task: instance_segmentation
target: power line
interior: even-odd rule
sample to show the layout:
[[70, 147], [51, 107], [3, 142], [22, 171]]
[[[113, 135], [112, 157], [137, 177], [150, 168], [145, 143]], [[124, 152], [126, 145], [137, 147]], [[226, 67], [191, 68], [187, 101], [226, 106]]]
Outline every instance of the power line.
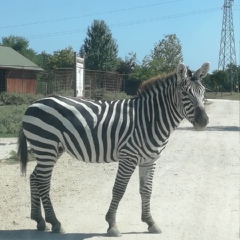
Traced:
[[[56, 4], [47, 5], [43, 6], [36, 6], [36, 3], [34, 7], [29, 7], [31, 8], [26, 7], [26, 5], [21, 5], [25, 7], [23, 9], [19, 9], [18, 7], [17, 12], [23, 12], [34, 11], [38, 10], [39, 11], [41, 9], [52, 8], [56, 9], [57, 7], [67, 5], [69, 6], [71, 3], [71, 5], [75, 4], [79, 4], [79, 1], [77, 0], [75, 0], [71, 1], [69, 0], [63, 3], [59, 3], [59, 2]], [[4, 8], [4, 6], [1, 12], [1, 15], [5, 15], [6, 14], [12, 13], [12, 9], [10, 10], [7, 9], [9, 8]], [[91, 0], [87, 0], [89, 1]], [[74, 2], [76, 3], [73, 3]]]
[[220, 7], [216, 8], [208, 9], [196, 11], [185, 13], [171, 15], [160, 17], [153, 18], [140, 20], [133, 21], [129, 22], [115, 24], [109, 25], [112, 27], [117, 27], [131, 25], [138, 24], [142, 23], [151, 22], [162, 20], [172, 19], [177, 18], [188, 16], [200, 14], [216, 11], [222, 10], [221, 9]]
[[[183, 17], [200, 14], [208, 13], [221, 10], [221, 7], [217, 7], [219, 8], [214, 8], [196, 11], [178, 14], [171, 15], [154, 18], [150, 18], [146, 19], [138, 20], [127, 22], [112, 24], [108, 26], [114, 28], [116, 27], [119, 27], [133, 25], [145, 23], [158, 21], [171, 19]], [[72, 30], [64, 31], [41, 34], [27, 36], [28, 39], [32, 39], [48, 37], [63, 35], [72, 34], [86, 31], [86, 29], [74, 29]]]
[[173, 0], [171, 1], [163, 2], [152, 4], [135, 7], [120, 9], [109, 11], [97, 13], [88, 14], [84, 15], [77, 16], [65, 18], [61, 18], [49, 20], [34, 22], [13, 25], [5, 26], [0, 26], [0, 29], [10, 28], [23, 27], [33, 25], [49, 23], [57, 22], [62, 21], [71, 20], [81, 18], [90, 17], [100, 15], [111, 14], [119, 12], [129, 11], [134, 10], [151, 7], [155, 7], [161, 5], [178, 2], [184, 0]]

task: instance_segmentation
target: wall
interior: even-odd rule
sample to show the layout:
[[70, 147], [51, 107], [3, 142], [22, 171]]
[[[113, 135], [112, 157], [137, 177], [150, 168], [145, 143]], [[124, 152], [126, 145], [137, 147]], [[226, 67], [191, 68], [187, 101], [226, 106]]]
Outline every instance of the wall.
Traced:
[[23, 93], [36, 94], [36, 73], [32, 71], [22, 70], [8, 70], [6, 76], [6, 81], [7, 89], [6, 89], [8, 93], [14, 93], [12, 92], [19, 93]]

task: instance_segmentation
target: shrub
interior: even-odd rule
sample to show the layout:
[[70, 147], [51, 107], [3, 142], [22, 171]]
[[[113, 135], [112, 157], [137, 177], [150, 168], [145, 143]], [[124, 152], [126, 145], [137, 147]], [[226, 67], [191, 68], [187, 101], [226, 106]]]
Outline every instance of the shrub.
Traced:
[[103, 94], [102, 99], [105, 100], [111, 101], [116, 100], [129, 99], [127, 98], [133, 97], [128, 95], [124, 92], [115, 92], [105, 91]]
[[17, 106], [10, 105], [12, 106], [0, 106], [0, 135], [5, 135], [9, 134], [17, 136], [23, 116], [28, 106], [27, 104], [23, 105]]
[[[0, 136], [6, 136], [10, 135], [13, 136], [17, 136], [19, 131], [20, 125], [22, 121], [22, 118], [28, 106], [32, 103], [43, 96], [39, 95], [35, 96], [34, 95], [26, 94], [15, 94], [17, 93], [11, 94], [1, 93], [0, 96], [0, 101], [4, 103], [4, 106], [0, 106]], [[112, 101], [113, 100], [118, 100], [127, 98], [131, 97], [126, 94], [127, 93], [121, 92], [116, 92], [116, 93], [108, 91], [103, 92], [97, 91], [96, 94], [98, 94], [102, 93], [101, 98], [104, 100]]]
[[4, 92], [0, 93], [0, 105], [14, 105], [18, 106], [19, 105], [26, 104], [30, 105], [31, 104], [35, 101], [43, 97], [43, 95], [37, 95], [27, 94], [13, 93], [9, 93]]

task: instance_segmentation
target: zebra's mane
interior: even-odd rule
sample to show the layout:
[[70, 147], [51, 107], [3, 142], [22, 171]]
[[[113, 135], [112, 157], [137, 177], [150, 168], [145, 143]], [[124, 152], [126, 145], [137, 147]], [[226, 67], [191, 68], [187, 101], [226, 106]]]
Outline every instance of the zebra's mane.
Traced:
[[[176, 73], [177, 72], [173, 72], [166, 74], [164, 73], [151, 78], [141, 83], [141, 84], [138, 89], [137, 95], [139, 95], [154, 87], [158, 86], [168, 79], [173, 77]], [[187, 75], [191, 80], [192, 81], [196, 80], [195, 76], [194, 75], [194, 71], [190, 70], [187, 66]]]
[[161, 82], [168, 80], [166, 79], [173, 78], [171, 77], [177, 73], [174, 72], [167, 74], [164, 74], [166, 73], [158, 75], [147, 80], [141, 83], [141, 84], [138, 89], [138, 95], [139, 95], [154, 87], [158, 86], [163, 83]]

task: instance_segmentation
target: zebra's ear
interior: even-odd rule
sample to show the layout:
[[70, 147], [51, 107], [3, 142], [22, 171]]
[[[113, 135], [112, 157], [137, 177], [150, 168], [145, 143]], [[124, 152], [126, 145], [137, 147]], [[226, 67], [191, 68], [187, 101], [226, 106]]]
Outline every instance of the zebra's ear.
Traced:
[[197, 79], [201, 79], [205, 77], [207, 74], [210, 68], [210, 64], [211, 63], [207, 62], [203, 64], [200, 69], [197, 70], [195, 74], [197, 78]]
[[181, 83], [183, 79], [184, 80], [187, 76], [187, 68], [183, 63], [179, 63], [177, 69], [177, 83]]

